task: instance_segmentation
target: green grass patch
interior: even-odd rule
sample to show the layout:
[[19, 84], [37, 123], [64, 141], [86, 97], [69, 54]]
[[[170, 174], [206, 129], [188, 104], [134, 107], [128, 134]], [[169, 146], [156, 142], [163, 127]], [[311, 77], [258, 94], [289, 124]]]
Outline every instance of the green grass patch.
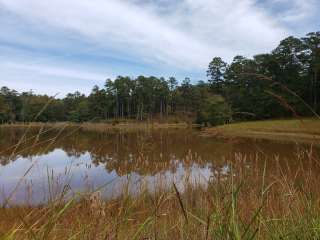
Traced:
[[271, 139], [276, 140], [292, 140], [301, 142], [320, 141], [320, 119], [293, 119], [291, 120], [277, 120], [261, 121], [247, 122], [237, 123], [226, 125], [210, 128], [204, 130], [204, 134], [207, 136], [238, 137], [255, 138]]

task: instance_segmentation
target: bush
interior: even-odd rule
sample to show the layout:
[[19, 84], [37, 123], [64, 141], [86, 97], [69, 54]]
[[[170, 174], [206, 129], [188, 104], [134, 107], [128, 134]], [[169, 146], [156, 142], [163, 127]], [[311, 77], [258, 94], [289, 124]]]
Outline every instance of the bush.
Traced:
[[197, 114], [197, 124], [214, 125], [212, 126], [224, 124], [230, 121], [232, 117], [232, 112], [230, 107], [223, 97], [218, 95], [214, 95], [212, 96], [207, 98], [203, 103], [200, 109]]

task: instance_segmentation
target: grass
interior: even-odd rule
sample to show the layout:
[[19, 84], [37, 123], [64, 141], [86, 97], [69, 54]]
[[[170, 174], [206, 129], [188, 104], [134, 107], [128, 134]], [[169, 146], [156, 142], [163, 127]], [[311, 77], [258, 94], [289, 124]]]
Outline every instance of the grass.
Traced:
[[249, 122], [237, 123], [215, 127], [207, 129], [203, 132], [205, 136], [214, 136], [230, 138], [236, 137], [257, 138], [277, 140], [291, 140], [301, 142], [319, 142], [320, 138], [320, 119], [293, 119], [291, 120], [277, 120], [261, 121]]

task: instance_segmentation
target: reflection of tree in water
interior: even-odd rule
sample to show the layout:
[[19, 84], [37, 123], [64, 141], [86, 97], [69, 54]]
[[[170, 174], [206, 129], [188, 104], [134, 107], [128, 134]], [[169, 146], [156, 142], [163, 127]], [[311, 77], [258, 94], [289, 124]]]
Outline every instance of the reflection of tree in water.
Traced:
[[55, 144], [52, 144], [52, 139], [55, 136], [52, 131], [44, 131], [40, 128], [33, 128], [28, 130], [27, 134], [25, 134], [27, 129], [18, 127], [16, 128], [0, 128], [0, 163], [3, 165], [9, 164], [11, 160], [14, 161], [21, 157], [24, 158], [29, 158], [36, 157], [49, 154], [51, 152], [55, 149]]
[[103, 164], [108, 171], [116, 171], [118, 175], [125, 175], [132, 172], [138, 173], [141, 175], [154, 175], [159, 172], [168, 171], [175, 172], [180, 162], [182, 162], [185, 166], [192, 165], [191, 161], [195, 162], [204, 166], [207, 164], [199, 158], [200, 159], [190, 159], [186, 158], [189, 146], [183, 142], [182, 133], [163, 132], [156, 131], [158, 132], [149, 132], [119, 133], [108, 138], [113, 140], [107, 142], [103, 141], [90, 151], [91, 157], [95, 165]]
[[[106, 170], [110, 172], [114, 170], [120, 176], [135, 172], [141, 175], [154, 175], [161, 172], [169, 171], [175, 173], [180, 163], [185, 168], [192, 167], [195, 163], [201, 168], [207, 167], [209, 164], [213, 172], [217, 168], [224, 166], [226, 159], [234, 159], [235, 153], [240, 153], [248, 158], [248, 162], [253, 160], [258, 151], [262, 156], [272, 157], [276, 153], [285, 157], [290, 157], [293, 153], [291, 144], [277, 144], [270, 142], [250, 142], [246, 141], [236, 142], [228, 142], [225, 140], [220, 140], [200, 137], [196, 131], [192, 130], [165, 130], [143, 131], [133, 131], [127, 132], [121, 131], [99, 132], [92, 132], [81, 130], [72, 133], [73, 129], [68, 129], [54, 142], [47, 140], [52, 139], [57, 135], [57, 129], [41, 134], [39, 138], [35, 138], [39, 129], [33, 129], [27, 134], [26, 139], [16, 151], [17, 154], [10, 160], [15, 161], [18, 157], [29, 158], [47, 154], [57, 149], [61, 149], [65, 151], [69, 157], [79, 157], [84, 154], [89, 153], [94, 165], [104, 165]], [[8, 159], [11, 154], [10, 150], [13, 145], [18, 142], [24, 132], [15, 129], [13, 130], [4, 130], [0, 131], [0, 140], [1, 164], [5, 165], [9, 163]]]

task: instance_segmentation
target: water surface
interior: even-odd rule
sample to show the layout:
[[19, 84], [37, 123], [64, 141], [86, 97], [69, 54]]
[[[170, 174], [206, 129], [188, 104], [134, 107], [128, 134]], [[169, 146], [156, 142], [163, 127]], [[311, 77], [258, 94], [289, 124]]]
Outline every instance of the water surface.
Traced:
[[[20, 128], [0, 128], [0, 203], [4, 203], [10, 195], [10, 204], [35, 204], [44, 203], [61, 192], [66, 184], [73, 193], [90, 191], [100, 188], [106, 198], [116, 197], [124, 191], [128, 191], [132, 194], [138, 193], [142, 189], [148, 189], [152, 191], [160, 187], [170, 187], [174, 181], [182, 189], [184, 181], [204, 184], [208, 181], [217, 180], [229, 175], [233, 164], [237, 164], [254, 172], [255, 169], [264, 167], [266, 160], [268, 164], [268, 174], [278, 170], [281, 165], [285, 170], [289, 164], [291, 170], [303, 164], [309, 164], [307, 160], [311, 147], [291, 142], [280, 142], [242, 139], [230, 140], [202, 137], [199, 131], [194, 129], [182, 129], [178, 130], [168, 129], [128, 131], [120, 130], [112, 130], [105, 132], [88, 131], [76, 129], [67, 129], [31, 128], [26, 134], [26, 129]], [[312, 147], [312, 152], [317, 152], [318, 148]], [[236, 175], [241, 172], [232, 171]], [[20, 146], [15, 146], [18, 142]]]

